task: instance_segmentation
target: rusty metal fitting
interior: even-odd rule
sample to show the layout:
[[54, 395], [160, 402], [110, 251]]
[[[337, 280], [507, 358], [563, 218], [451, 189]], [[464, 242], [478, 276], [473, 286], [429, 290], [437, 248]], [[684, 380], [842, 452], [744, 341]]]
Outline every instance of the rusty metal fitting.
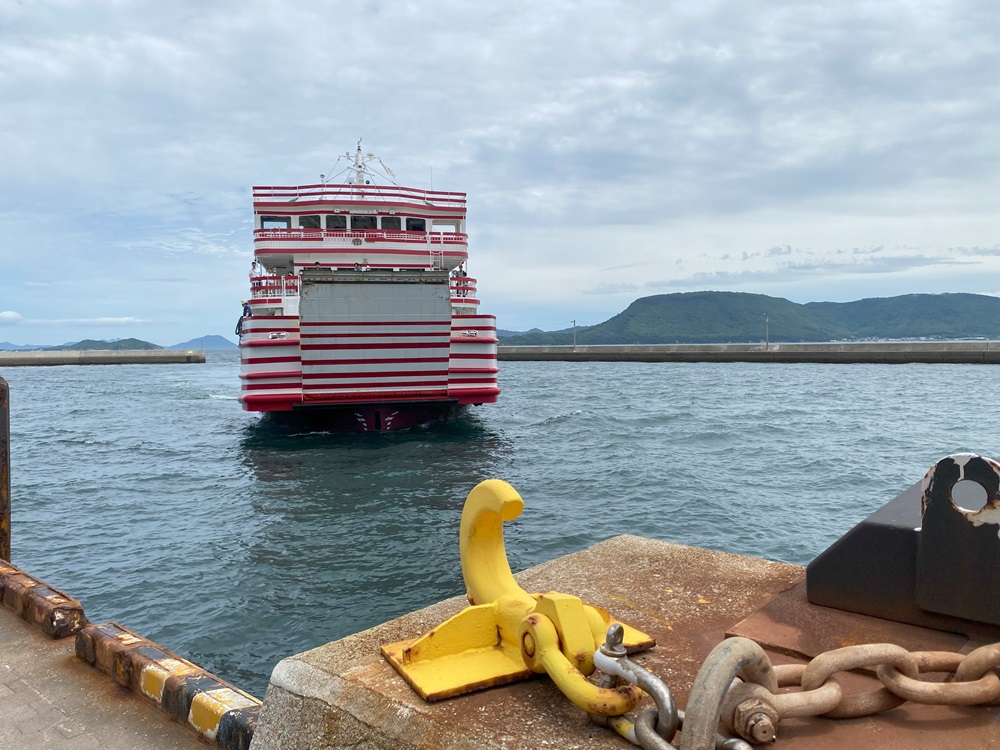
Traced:
[[741, 703], [735, 708], [734, 717], [734, 729], [742, 737], [753, 744], [765, 744], [773, 741], [776, 736], [776, 726], [780, 718], [774, 708], [765, 701], [757, 699], [750, 699]]
[[994, 674], [984, 676], [978, 680], [969, 682], [937, 683], [926, 682], [907, 677], [891, 666], [884, 665], [877, 667], [876, 673], [885, 686], [895, 695], [902, 699], [918, 703], [938, 705], [954, 705], [967, 706], [992, 703], [1000, 696], [1000, 677]]
[[529, 635], [534, 647], [534, 654], [530, 656], [523, 650], [520, 655], [527, 667], [538, 673], [547, 673], [563, 694], [578, 707], [589, 713], [619, 716], [632, 710], [642, 697], [642, 691], [629, 683], [616, 688], [604, 688], [591, 683], [566, 657], [560, 649], [558, 630], [550, 619], [540, 614], [533, 614], [523, 619], [519, 639], [523, 646]]
[[723, 710], [723, 702], [735, 679], [738, 675], [748, 682], [760, 685], [770, 693], [777, 692], [777, 681], [769, 659], [761, 647], [755, 642], [745, 638], [736, 637], [724, 640], [712, 650], [697, 674], [690, 693], [683, 729], [682, 747], [686, 750], [708, 750], [714, 746], [717, 729]]
[[[658, 740], [654, 739], [651, 732], [666, 742], [672, 739], [679, 726], [679, 713], [668, 685], [662, 680], [647, 670], [628, 659], [625, 650], [619, 643], [624, 631], [617, 623], [608, 628], [606, 641], [593, 655], [595, 665], [602, 675], [601, 680], [612, 675], [617, 681], [626, 682], [636, 686], [650, 695], [656, 704], [656, 709], [652, 711], [655, 719], [654, 724], [647, 727], [649, 716], [641, 722], [638, 718], [635, 723], [635, 732], [643, 747], [659, 747]], [[603, 682], [599, 680], [598, 685], [604, 686]], [[616, 653], [621, 656], [612, 656]]]
[[[955, 681], [966, 681], [979, 679], [993, 671], [993, 675], [1000, 674], [1000, 643], [995, 643], [976, 649], [965, 656], [961, 663], [955, 671]], [[994, 705], [1000, 705], [1000, 695], [990, 702]]]
[[[920, 672], [916, 660], [909, 651], [893, 644], [869, 644], [841, 648], [816, 656], [807, 666], [802, 674], [801, 683], [804, 692], [818, 689], [836, 672], [888, 664], [895, 667], [908, 677], [916, 678]], [[843, 696], [838, 706], [822, 715], [832, 718], [854, 718], [873, 714], [899, 706], [906, 701], [883, 687], [863, 693]]]
[[601, 644], [600, 649], [601, 653], [612, 658], [618, 659], [627, 656], [627, 651], [623, 645], [624, 629], [619, 623], [613, 623], [607, 630], [605, 641]]
[[639, 714], [635, 722], [634, 728], [635, 742], [645, 750], [677, 750], [671, 742], [672, 736], [666, 739], [657, 731], [658, 713], [657, 709], [648, 708]]
[[[923, 681], [906, 676], [892, 666], [882, 665], [876, 669], [877, 676], [890, 691], [901, 698], [917, 703], [940, 705], [955, 705], [968, 706], [994, 703], [1000, 696], [1000, 676], [987, 667], [978, 678], [971, 676], [973, 668], [965, 670], [971, 675], [965, 679], [944, 683]], [[918, 652], [913, 655], [918, 665], [920, 673], [935, 672], [956, 672], [965, 661], [962, 655], [950, 652]], [[982, 657], [978, 656], [972, 664], [983, 666], [988, 663], [989, 645]], [[994, 645], [1000, 654], [1000, 644]]]
[[[782, 693], [768, 696], [767, 700], [774, 708], [782, 719], [816, 716], [825, 714], [838, 706], [842, 698], [842, 690], [838, 681], [833, 677], [829, 677], [820, 687], [814, 690]], [[779, 687], [801, 687], [801, 678], [806, 666], [802, 664], [793, 664], [789, 665], [776, 665], [774, 669]]]

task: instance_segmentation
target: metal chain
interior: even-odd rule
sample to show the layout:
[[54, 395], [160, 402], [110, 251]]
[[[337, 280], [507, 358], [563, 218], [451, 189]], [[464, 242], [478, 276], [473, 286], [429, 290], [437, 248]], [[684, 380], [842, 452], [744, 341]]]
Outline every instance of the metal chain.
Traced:
[[[627, 681], [651, 694], [657, 707], [643, 710], [635, 720], [590, 714], [592, 721], [611, 728], [644, 750], [675, 750], [674, 733], [683, 726], [681, 750], [750, 750], [748, 743], [761, 744], [775, 740], [777, 723], [792, 717], [856, 718], [888, 710], [907, 702], [955, 706], [1000, 705], [1000, 643], [983, 646], [965, 655], [948, 652], [911, 652], [893, 644], [869, 644], [836, 649], [817, 656], [805, 665], [772, 665], [762, 648], [747, 638], [730, 638], [717, 645], [705, 660], [692, 687], [686, 713], [677, 709], [666, 683], [628, 658], [621, 644], [621, 626], [614, 625], [608, 630], [606, 643], [593, 655], [599, 682], [606, 686]], [[873, 669], [883, 686], [873, 691], [846, 694], [834, 674], [864, 668]], [[948, 673], [947, 682], [921, 680], [923, 674]], [[720, 724], [724, 732], [737, 734], [744, 739], [718, 734]], [[781, 688], [799, 688], [794, 692], [777, 692]]]
[[886, 687], [897, 696], [916, 703], [966, 706], [997, 703], [1000, 698], [1000, 676], [993, 669], [1000, 664], [1000, 643], [983, 648], [996, 652], [992, 662], [994, 666], [981, 669], [978, 677], [957, 678], [957, 672], [968, 657], [946, 652], [914, 652], [920, 674], [946, 672], [954, 675], [952, 683], [926, 682], [911, 678], [888, 665], [877, 666], [876, 674]]
[[[613, 687], [615, 683], [628, 682], [642, 689], [652, 697], [657, 707], [644, 709], [634, 721], [625, 716], [612, 717], [593, 713], [588, 714], [592, 722], [612, 729], [630, 742], [647, 750], [678, 750], [670, 743], [677, 731], [682, 728], [686, 715], [677, 708], [668, 686], [663, 680], [629, 659], [622, 644], [623, 630], [622, 625], [615, 623], [608, 629], [605, 643], [594, 653], [594, 664], [598, 671], [597, 685], [604, 687]], [[741, 739], [714, 734], [712, 745], [715, 750], [751, 750], [750, 746]]]

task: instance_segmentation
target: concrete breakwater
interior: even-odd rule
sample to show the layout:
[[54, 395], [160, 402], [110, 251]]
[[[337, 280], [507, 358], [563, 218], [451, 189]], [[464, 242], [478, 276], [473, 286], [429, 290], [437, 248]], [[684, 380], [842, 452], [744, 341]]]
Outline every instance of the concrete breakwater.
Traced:
[[8, 351], [0, 352], [0, 367], [11, 366], [81, 365], [90, 364], [106, 365], [111, 364], [170, 364], [205, 363], [205, 352], [201, 350], [182, 351], [178, 350], [63, 350], [59, 351]]
[[637, 345], [563, 346], [499, 346], [497, 360], [506, 361], [723, 362], [833, 363], [838, 364], [867, 363], [875, 364], [916, 363], [1000, 364], [1000, 341], [970, 341], [964, 342], [778, 343], [768, 344]]

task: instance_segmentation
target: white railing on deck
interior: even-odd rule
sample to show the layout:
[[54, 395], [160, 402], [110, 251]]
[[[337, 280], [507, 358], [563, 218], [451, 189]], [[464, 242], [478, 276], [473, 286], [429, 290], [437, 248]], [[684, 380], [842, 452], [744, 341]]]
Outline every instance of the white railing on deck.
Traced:
[[450, 284], [451, 295], [453, 298], [458, 297], [475, 297], [476, 287], [476, 279], [466, 276], [452, 276]]
[[434, 207], [450, 207], [464, 210], [466, 205], [466, 193], [416, 189], [398, 186], [367, 186], [352, 184], [314, 184], [298, 186], [253, 186], [253, 200], [256, 205], [299, 200], [342, 202], [346, 201], [383, 202], [401, 201], [406, 202], [417, 202]]
[[270, 298], [274, 297], [299, 296], [299, 277], [291, 275], [283, 276], [250, 276], [252, 298]]
[[401, 242], [445, 245], [450, 244], [468, 244], [468, 234], [453, 232], [430, 232], [377, 230], [341, 230], [268, 228], [254, 230], [254, 241], [279, 240], [277, 241], [296, 240], [322, 242], [326, 240], [342, 240], [341, 244], [355, 244], [354, 239], [366, 242]]

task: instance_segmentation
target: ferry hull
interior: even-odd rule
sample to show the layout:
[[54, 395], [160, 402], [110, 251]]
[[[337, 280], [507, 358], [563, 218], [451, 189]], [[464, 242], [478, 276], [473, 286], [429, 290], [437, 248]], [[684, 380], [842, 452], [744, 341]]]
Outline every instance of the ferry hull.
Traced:
[[348, 433], [399, 431], [426, 424], [456, 418], [468, 411], [469, 404], [460, 404], [454, 401], [438, 401], [434, 402], [361, 403], [337, 405], [305, 406], [287, 411], [266, 412], [264, 417], [275, 424], [302, 430]]

